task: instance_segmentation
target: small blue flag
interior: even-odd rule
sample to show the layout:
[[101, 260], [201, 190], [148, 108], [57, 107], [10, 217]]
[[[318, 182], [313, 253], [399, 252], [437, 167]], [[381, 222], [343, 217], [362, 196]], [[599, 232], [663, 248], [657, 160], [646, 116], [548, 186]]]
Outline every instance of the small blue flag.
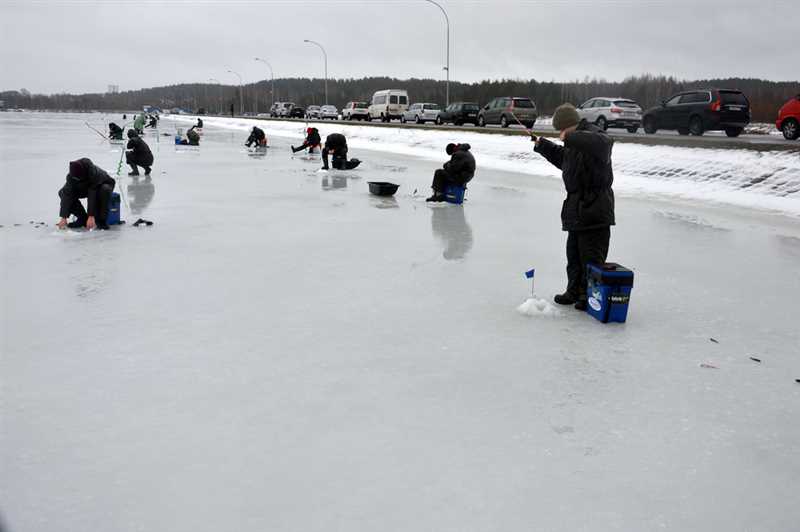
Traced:
[[535, 269], [531, 269], [531, 270], [525, 272], [525, 274], [526, 278], [531, 279], [534, 277]]

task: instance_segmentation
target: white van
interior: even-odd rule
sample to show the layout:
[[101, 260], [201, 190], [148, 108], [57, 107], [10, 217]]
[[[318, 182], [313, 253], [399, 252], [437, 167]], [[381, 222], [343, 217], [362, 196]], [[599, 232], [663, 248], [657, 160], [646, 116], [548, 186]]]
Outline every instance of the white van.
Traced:
[[368, 110], [368, 115], [367, 120], [371, 120], [379, 117], [383, 122], [387, 122], [393, 119], [400, 119], [402, 115], [408, 108], [408, 95], [406, 90], [389, 89], [391, 90], [383, 90], [375, 92]]

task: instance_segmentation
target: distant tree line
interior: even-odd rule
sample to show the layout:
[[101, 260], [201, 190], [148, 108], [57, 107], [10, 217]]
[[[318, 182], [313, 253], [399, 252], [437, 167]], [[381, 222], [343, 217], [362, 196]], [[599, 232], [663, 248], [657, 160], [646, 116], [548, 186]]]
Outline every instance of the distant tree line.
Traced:
[[[533, 98], [541, 114], [550, 114], [561, 103], [568, 101], [577, 105], [594, 96], [623, 97], [633, 99], [645, 108], [653, 106], [674, 93], [690, 89], [712, 87], [741, 89], [750, 99], [754, 121], [772, 122], [781, 104], [800, 92], [800, 82], [776, 82], [767, 80], [734, 78], [688, 81], [662, 76], [642, 75], [615, 82], [587, 78], [581, 81], [563, 82], [510, 79], [469, 83], [450, 82], [450, 101], [469, 101], [484, 104], [496, 96], [528, 96]], [[1, 92], [0, 97], [6, 108], [21, 108], [39, 110], [88, 111], [92, 110], [109, 111], [139, 110], [146, 105], [167, 109], [180, 108], [196, 113], [202, 109], [209, 113], [228, 113], [232, 105], [238, 115], [240, 107], [240, 90], [239, 86], [196, 83], [158, 87], [108, 94], [66, 94], [44, 95], [30, 94], [27, 90]], [[445, 103], [445, 82], [431, 79], [415, 79], [401, 80], [385, 77], [328, 80], [328, 102], [340, 108], [348, 101], [370, 101], [373, 92], [390, 87], [408, 90], [411, 101]], [[275, 80], [274, 101], [291, 101], [303, 106], [325, 104], [324, 79], [284, 78]], [[245, 113], [267, 113], [273, 100], [270, 81], [262, 81], [241, 87]]]

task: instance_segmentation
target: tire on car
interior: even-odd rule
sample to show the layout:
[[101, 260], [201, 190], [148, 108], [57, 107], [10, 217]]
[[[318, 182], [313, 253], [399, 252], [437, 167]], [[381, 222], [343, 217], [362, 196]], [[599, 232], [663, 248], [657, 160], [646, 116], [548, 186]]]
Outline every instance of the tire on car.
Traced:
[[798, 121], [793, 118], [788, 118], [782, 123], [781, 128], [783, 135], [786, 140], [796, 140], [800, 134], [800, 124], [798, 124]]
[[696, 136], [702, 136], [705, 131], [702, 120], [700, 116], [695, 115], [690, 118], [689, 123], [689, 131], [691, 135]]
[[651, 116], [646, 116], [643, 121], [643, 127], [646, 134], [655, 134], [658, 130], [655, 119]]

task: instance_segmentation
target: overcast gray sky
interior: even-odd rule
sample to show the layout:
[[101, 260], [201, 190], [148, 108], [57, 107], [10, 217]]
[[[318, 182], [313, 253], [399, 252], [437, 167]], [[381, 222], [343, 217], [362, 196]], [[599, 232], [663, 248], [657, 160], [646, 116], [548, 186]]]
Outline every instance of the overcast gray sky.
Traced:
[[[36, 93], [75, 92], [104, 92], [108, 84], [118, 84], [122, 90], [186, 82], [203, 82], [212, 77], [230, 85], [239, 82], [227, 69], [238, 71], [247, 82], [267, 78], [267, 66], [252, 60], [257, 55], [271, 61], [276, 77], [323, 77], [322, 53], [303, 39], [320, 41], [328, 51], [329, 77], [389, 76], [442, 78], [445, 61], [445, 23], [439, 9], [423, 0], [178, 1], [0, 1], [0, 90], [26, 88]], [[737, 76], [796, 81], [800, 76], [800, 62], [797, 39], [800, 16], [796, 0], [726, 1], [648, 1], [439, 0], [451, 18], [451, 76], [465, 82], [503, 77], [561, 81], [595, 77], [613, 80], [647, 72], [690, 79]]]

